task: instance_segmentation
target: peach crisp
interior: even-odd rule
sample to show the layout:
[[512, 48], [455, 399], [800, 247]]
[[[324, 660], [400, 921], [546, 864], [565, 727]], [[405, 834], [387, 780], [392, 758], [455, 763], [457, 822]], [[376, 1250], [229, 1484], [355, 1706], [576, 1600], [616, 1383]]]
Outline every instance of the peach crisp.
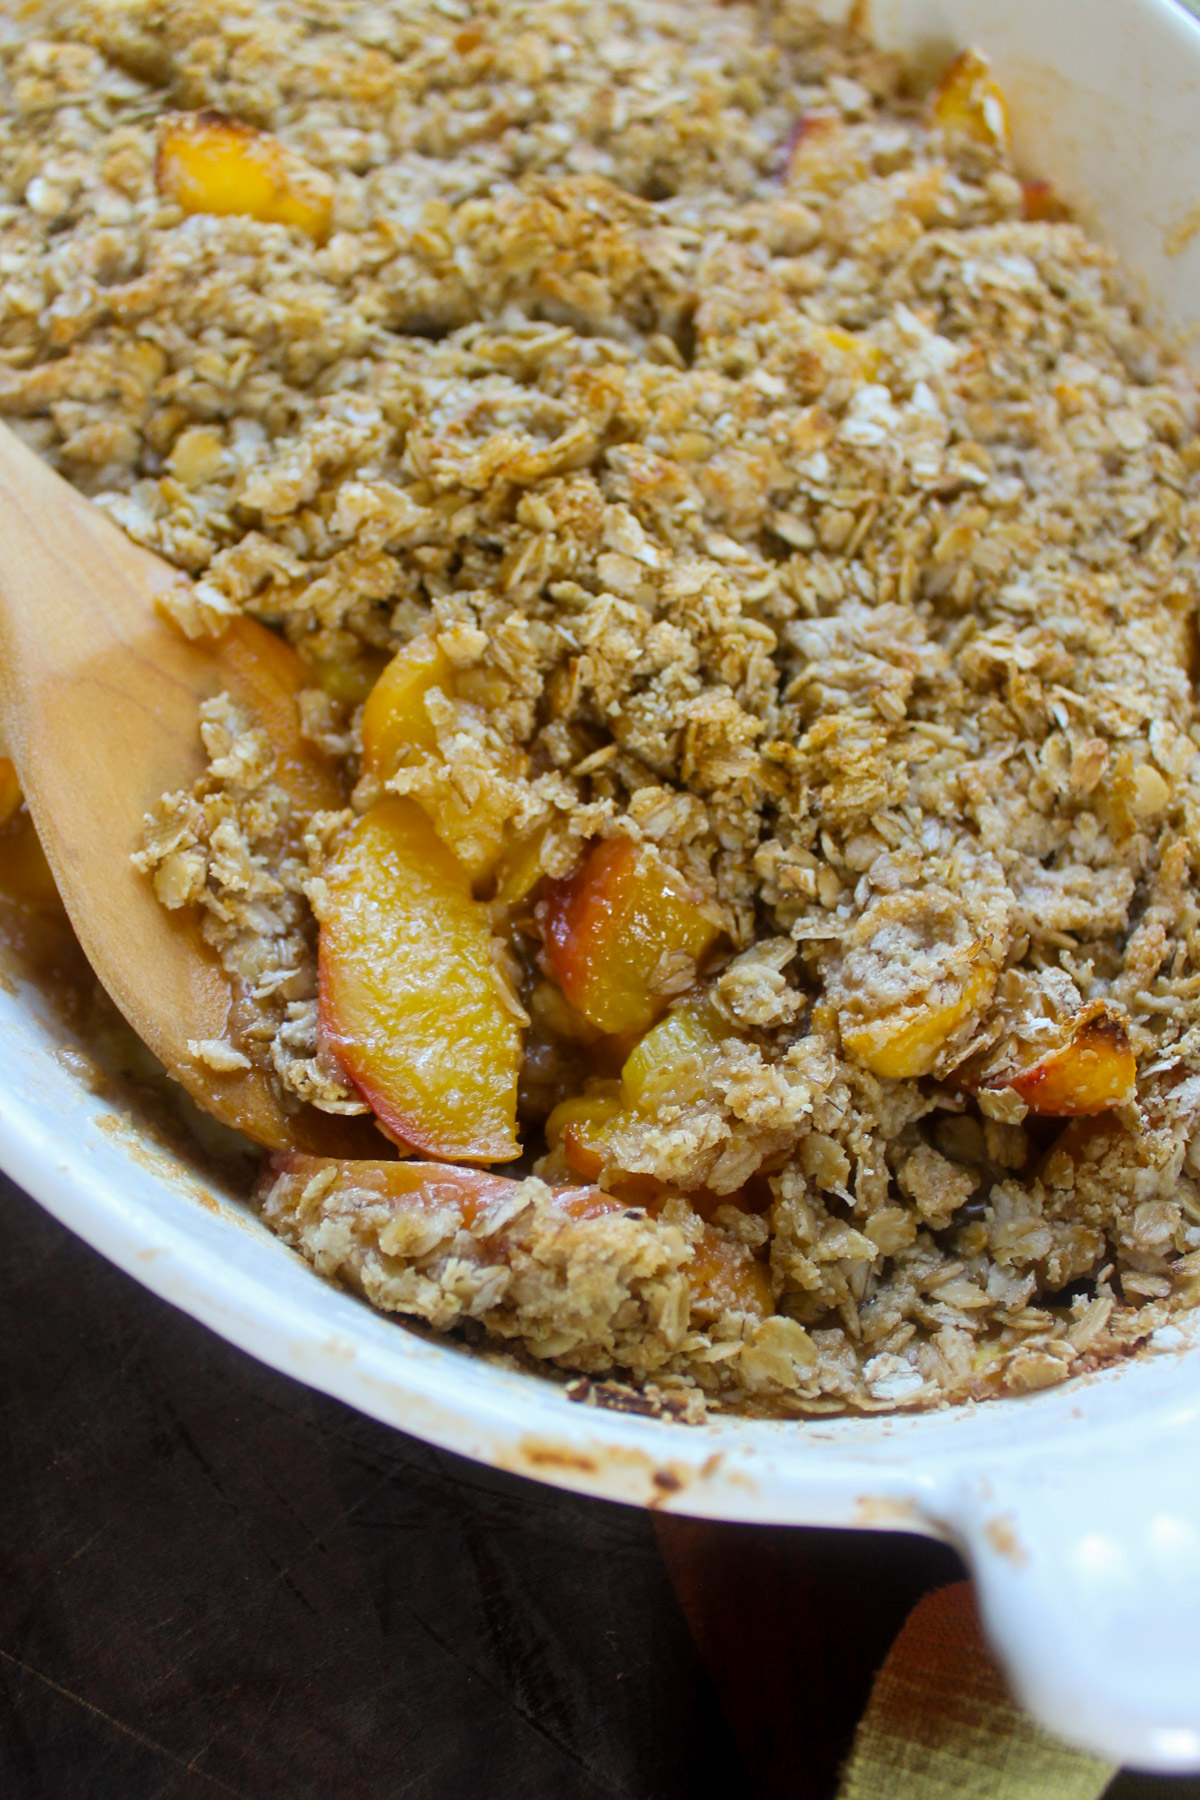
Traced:
[[[433, 0], [309, 9], [298, 0], [242, 0], [232, 8], [66, 0], [3, 41], [0, 404], [15, 429], [184, 578], [164, 603], [175, 625], [213, 647], [222, 690], [201, 709], [204, 779], [155, 807], [136, 860], [164, 907], [194, 914], [236, 988], [236, 1039], [202, 1045], [215, 1076], [255, 1060], [285, 1108], [344, 1116], [363, 1147], [353, 1161], [277, 1155], [256, 1189], [261, 1218], [319, 1270], [395, 1316], [579, 1387], [590, 1399], [696, 1419], [708, 1406], [789, 1415], [923, 1406], [1042, 1388], [1127, 1353], [1195, 1299], [1200, 1271], [1200, 714], [1194, 684], [1200, 565], [1200, 394], [1194, 374], [1146, 324], [1116, 260], [1073, 223], [1047, 172], [1016, 162], [1003, 67], [968, 45], [931, 82], [872, 44], [862, 17], [696, 0], [499, 0], [463, 21]], [[12, 848], [20, 795], [0, 761], [0, 839]]]

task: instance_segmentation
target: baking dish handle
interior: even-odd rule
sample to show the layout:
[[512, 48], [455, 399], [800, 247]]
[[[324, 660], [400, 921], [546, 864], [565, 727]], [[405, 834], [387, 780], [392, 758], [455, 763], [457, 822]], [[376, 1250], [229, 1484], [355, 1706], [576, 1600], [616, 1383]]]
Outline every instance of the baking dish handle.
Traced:
[[957, 1484], [944, 1521], [961, 1543], [974, 1571], [985, 1625], [1021, 1700], [1031, 1713], [1059, 1735], [1117, 1763], [1164, 1772], [1200, 1771], [1200, 1424], [1193, 1404], [1098, 1437], [1088, 1433], [1073, 1441], [1069, 1426], [1055, 1446]]

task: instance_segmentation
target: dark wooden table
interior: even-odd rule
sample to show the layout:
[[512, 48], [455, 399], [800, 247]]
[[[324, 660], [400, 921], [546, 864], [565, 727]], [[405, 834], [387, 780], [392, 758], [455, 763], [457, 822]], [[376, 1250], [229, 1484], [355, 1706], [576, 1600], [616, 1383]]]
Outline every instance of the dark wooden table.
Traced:
[[[710, 1526], [565, 1495], [425, 1447], [256, 1364], [110, 1267], [0, 1177], [0, 1792], [5, 1800], [211, 1800], [708, 1800], [829, 1800], [873, 1675], [909, 1609], [926, 1589], [962, 1574], [952, 1550], [903, 1536]], [[1200, 1782], [1120, 1779], [1111, 1800], [1200, 1800]]]

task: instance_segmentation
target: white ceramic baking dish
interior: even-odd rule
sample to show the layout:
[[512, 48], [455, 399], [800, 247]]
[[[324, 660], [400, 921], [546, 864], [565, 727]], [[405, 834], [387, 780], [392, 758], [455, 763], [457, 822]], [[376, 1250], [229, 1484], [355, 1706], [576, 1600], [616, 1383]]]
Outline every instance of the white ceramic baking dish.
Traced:
[[[1174, 1327], [1131, 1363], [1043, 1395], [906, 1418], [779, 1424], [724, 1420], [695, 1429], [578, 1406], [551, 1384], [502, 1371], [411, 1334], [322, 1282], [242, 1209], [216, 1196], [196, 1170], [153, 1147], [85, 1086], [61, 1053], [61, 1035], [36, 993], [0, 991], [0, 1164], [57, 1217], [140, 1281], [258, 1358], [399, 1428], [488, 1463], [603, 1497], [732, 1520], [907, 1530], [944, 1537], [961, 1547], [978, 1582], [986, 1624], [1023, 1701], [1057, 1732], [1115, 1760], [1157, 1770], [1200, 1769], [1200, 1343]], [[1030, 170], [1052, 176], [1089, 223], [1121, 248], [1161, 316], [1183, 326], [1200, 320], [1200, 28], [1169, 0], [877, 0], [873, 25], [883, 41], [938, 60], [966, 42], [988, 49], [1009, 92], [1020, 157]]]

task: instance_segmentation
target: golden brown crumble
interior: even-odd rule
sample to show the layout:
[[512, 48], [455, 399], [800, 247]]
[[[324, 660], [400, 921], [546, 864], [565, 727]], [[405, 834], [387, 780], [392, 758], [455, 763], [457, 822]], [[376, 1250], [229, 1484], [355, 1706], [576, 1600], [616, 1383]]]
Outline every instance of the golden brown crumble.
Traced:
[[[317, 1028], [315, 945], [326, 856], [379, 789], [359, 779], [360, 703], [391, 652], [433, 633], [459, 678], [428, 701], [437, 751], [390, 787], [456, 811], [460, 849], [538, 831], [543, 876], [566, 877], [597, 838], [646, 844], [699, 891], [726, 935], [702, 985], [723, 1032], [713, 1056], [685, 1058], [653, 1116], [622, 1114], [609, 1136], [602, 1185], [649, 1179], [666, 1204], [567, 1221], [531, 1178], [501, 1222], [437, 1217], [424, 1237], [350, 1177], [270, 1188], [263, 1215], [323, 1271], [439, 1329], [471, 1322], [534, 1357], [723, 1404], [801, 1411], [881, 1408], [1041, 1387], [1130, 1349], [1193, 1297], [1200, 1270], [1200, 720], [1191, 684], [1200, 517], [1196, 380], [1139, 319], [1111, 256], [1069, 223], [1029, 218], [1007, 150], [941, 129], [896, 62], [803, 10], [674, 0], [357, 4], [350, 0], [61, 0], [0, 43], [0, 413], [129, 532], [196, 579], [177, 601], [180, 626], [201, 637], [245, 611], [285, 633], [312, 671], [304, 728], [347, 771], [350, 808], [305, 815], [277, 778], [271, 741], [226, 697], [204, 709], [207, 781], [159, 809], [142, 858], [166, 906], [195, 905], [247, 996], [246, 1036], [272, 1061], [283, 1092], [338, 1112], [363, 1109]], [[159, 118], [208, 108], [275, 133], [333, 196], [327, 236], [244, 217], [186, 216], [154, 186]], [[1065, 1125], [1029, 1113], [1020, 1077], [1099, 1002], [1138, 1056], [1137, 1102]], [[528, 1025], [523, 1099], [532, 1127], [596, 1049], [552, 983], [502, 945], [497, 978]], [[702, 1230], [721, 1234], [768, 1266], [775, 1313], [703, 1316], [683, 1274]], [[894, 1020], [911, 1020], [904, 1073], [888, 1073]], [[664, 997], [692, 989], [687, 961], [659, 972]], [[237, 1051], [198, 1045], [213, 1068]], [[557, 1149], [538, 1174], [564, 1179]]]

